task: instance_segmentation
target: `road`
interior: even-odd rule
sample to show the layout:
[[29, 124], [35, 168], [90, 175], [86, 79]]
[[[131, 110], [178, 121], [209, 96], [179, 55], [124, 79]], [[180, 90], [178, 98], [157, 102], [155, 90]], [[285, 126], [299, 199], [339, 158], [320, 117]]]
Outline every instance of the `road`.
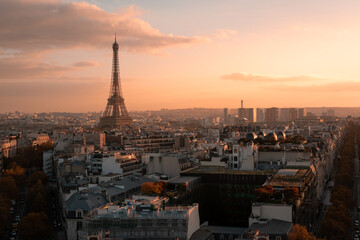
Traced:
[[66, 239], [66, 235], [64, 225], [62, 214], [62, 209], [59, 203], [59, 199], [58, 192], [59, 192], [57, 184], [50, 184], [48, 185], [52, 190], [52, 191], [51, 195], [48, 209], [49, 209], [48, 213], [49, 219], [52, 222], [54, 231], [52, 239], [55, 240], [64, 240]]
[[[354, 196], [355, 205], [352, 211], [353, 223], [355, 220], [359, 220], [359, 212], [358, 208], [360, 205], [360, 184], [359, 165], [358, 144], [356, 138], [356, 136], [354, 141], [355, 143], [355, 150], [354, 169], [354, 192], [353, 196]], [[354, 234], [351, 236], [355, 237]]]
[[[17, 199], [12, 207], [13, 211], [12, 210], [10, 214], [9, 225], [9, 229], [5, 234], [2, 239], [7, 240], [11, 239], [15, 239], [18, 240], [19, 238], [18, 229], [11, 227], [15, 224], [19, 225], [24, 215], [25, 204], [26, 188], [25, 186], [21, 186], [19, 190], [19, 194]], [[15, 219], [18, 216], [20, 220]]]

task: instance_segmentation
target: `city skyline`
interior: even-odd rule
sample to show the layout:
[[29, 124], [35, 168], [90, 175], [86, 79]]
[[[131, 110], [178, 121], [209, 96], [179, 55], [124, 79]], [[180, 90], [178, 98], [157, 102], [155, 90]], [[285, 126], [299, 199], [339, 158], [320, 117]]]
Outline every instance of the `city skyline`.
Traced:
[[12, 1], [5, 0], [0, 3], [0, 99], [0, 112], [9, 112], [17, 110], [24, 112], [75, 112], [102, 111], [105, 105], [111, 80], [111, 47], [114, 32], [118, 34], [120, 49], [120, 74], [124, 96], [129, 111], [189, 108], [195, 107], [212, 108], [238, 108], [243, 98], [246, 107], [359, 107], [356, 103], [360, 98], [357, 93], [360, 88], [359, 75], [356, 63], [360, 60], [356, 45], [360, 38], [360, 32], [356, 25], [360, 3], [349, 0], [341, 3], [334, 1], [266, 1], [199, 1], [195, 2], [157, 1], [148, 2], [140, 1], [46, 1], [40, 0], [22, 1], [18, 0]]

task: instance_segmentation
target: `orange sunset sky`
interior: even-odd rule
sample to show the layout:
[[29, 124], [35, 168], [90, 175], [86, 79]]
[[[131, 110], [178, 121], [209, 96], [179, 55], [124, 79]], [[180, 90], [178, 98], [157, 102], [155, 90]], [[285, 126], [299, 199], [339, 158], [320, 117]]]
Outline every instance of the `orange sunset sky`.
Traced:
[[128, 110], [155, 110], [163, 108], [180, 108], [199, 107], [220, 108], [224, 107], [237, 108], [243, 98], [246, 107], [323, 107], [360, 107], [360, 1], [350, 0], [300, 0], [182, 0], [99, 0], [95, 1], [27, 0], [0, 0], [0, 112], [17, 110], [27, 112], [58, 111], [81, 112], [104, 110], [110, 87], [112, 47], [115, 31], [120, 45], [120, 68], [123, 92]]

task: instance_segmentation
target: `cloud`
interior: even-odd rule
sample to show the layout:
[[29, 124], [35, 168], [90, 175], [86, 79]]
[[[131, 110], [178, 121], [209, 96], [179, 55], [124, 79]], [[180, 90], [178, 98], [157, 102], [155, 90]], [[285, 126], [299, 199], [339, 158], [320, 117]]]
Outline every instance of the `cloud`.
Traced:
[[273, 89], [291, 91], [295, 91], [302, 92], [306, 93], [307, 92], [326, 93], [330, 93], [351, 92], [359, 92], [360, 90], [360, 82], [350, 81], [346, 81], [342, 82], [336, 82], [325, 84], [318, 85], [298, 86], [290, 86], [278, 85], [274, 85], [269, 88]]
[[2, 0], [0, 3], [0, 48], [19, 50], [24, 52], [44, 50], [69, 49], [78, 48], [99, 48], [111, 46], [113, 36], [116, 31], [120, 48], [130, 51], [152, 51], [163, 48], [168, 47], [192, 44], [203, 41], [204, 37], [195, 36], [191, 37], [181, 36], [177, 36], [163, 33], [138, 17], [141, 13], [136, 7], [132, 6], [118, 13], [107, 12], [94, 5], [84, 2], [73, 2], [33, 0]]
[[64, 74], [70, 70], [74, 70], [74, 67], [68, 66], [64, 66], [53, 64], [42, 63], [37, 61], [33, 61], [27, 60], [21, 58], [17, 59], [11, 59], [0, 59], [0, 81], [7, 80], [15, 79], [20, 81], [23, 79], [36, 78], [40, 78], [48, 76], [52, 76]]
[[277, 82], [291, 82], [308, 81], [312, 81], [325, 80], [323, 79], [324, 78], [307, 75], [295, 76], [286, 76], [288, 77], [280, 76], [279, 77], [273, 76], [269, 76], [256, 74], [238, 73], [234, 73], [230, 74], [221, 76], [222, 79], [229, 80], [235, 80], [247, 82], [266, 82], [270, 83]]
[[220, 29], [215, 32], [214, 37], [220, 39], [228, 39], [232, 36], [238, 33], [237, 32], [236, 30], [228, 29]]
[[98, 62], [92, 61], [79, 61], [81, 62], [77, 62], [73, 64], [72, 65], [72, 66], [77, 67], [91, 67], [98, 66], [99, 64]]
[[6, 58], [0, 59], [0, 83], [9, 80], [16, 80], [22, 82], [24, 82], [20, 80], [35, 79], [45, 79], [43, 78], [51, 79], [55, 77], [53, 76], [64, 78], [65, 74], [80, 70], [84, 68], [89, 67], [98, 66], [100, 63], [93, 61], [83, 61], [77, 62], [71, 65], [61, 65], [54, 63], [44, 63], [37, 60], [37, 59], [33, 60], [21, 57], [17, 58]]

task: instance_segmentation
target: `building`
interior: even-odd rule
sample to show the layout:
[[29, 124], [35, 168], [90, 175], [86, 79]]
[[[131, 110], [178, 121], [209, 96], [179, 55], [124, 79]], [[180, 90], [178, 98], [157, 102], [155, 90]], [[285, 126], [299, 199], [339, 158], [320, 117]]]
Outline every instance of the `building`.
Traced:
[[15, 157], [15, 156], [17, 152], [17, 138], [14, 136], [10, 137], [8, 137], [2, 140], [0, 140], [0, 148], [2, 152], [4, 158], [11, 158]]
[[305, 112], [304, 108], [299, 108], [298, 111], [298, 118], [301, 119], [305, 116]]
[[151, 200], [144, 198], [129, 201], [124, 207], [116, 206], [111, 206], [94, 210], [88, 218], [87, 224], [87, 228], [83, 230], [83, 235], [82, 239], [101, 240], [105, 239], [134, 240], [163, 240], [171, 240], [175, 239], [184, 240], [189, 240], [191, 237], [200, 227], [198, 204], [194, 204], [189, 206], [156, 206]]
[[228, 124], [229, 120], [229, 113], [228, 108], [224, 108], [223, 111], [223, 116], [224, 114], [223, 119], [224, 117], [224, 123], [227, 124]]
[[54, 157], [54, 152], [51, 150], [43, 152], [43, 170], [46, 175], [50, 178], [56, 179], [56, 173], [57, 165], [55, 164]]
[[155, 153], [151, 153], [144, 155], [143, 159], [147, 167], [146, 172], [148, 174], [160, 173], [161, 174], [166, 175], [169, 179], [172, 178], [180, 176], [181, 168], [180, 169], [179, 157], [174, 155], [170, 155]]
[[[152, 136], [150, 137], [145, 137], [128, 139], [124, 140], [124, 144], [127, 145], [131, 145], [139, 149], [144, 153], [153, 152], [165, 152], [172, 151], [174, 147], [175, 142], [175, 138], [174, 137], [166, 136]], [[184, 146], [186, 145], [185, 141], [189, 140], [185, 138], [184, 142]], [[188, 147], [188, 145], [185, 146]]]
[[283, 122], [288, 122], [290, 119], [290, 109], [288, 108], [281, 108], [280, 111], [280, 118], [279, 120]]
[[234, 170], [254, 170], [258, 157], [257, 145], [253, 144], [253, 142], [249, 142], [247, 143], [242, 144], [238, 144], [228, 145], [232, 147], [225, 150], [225, 154], [228, 158], [228, 168]]
[[[181, 176], [194, 176], [201, 177], [201, 185], [197, 190], [193, 190], [191, 195], [189, 195], [189, 203], [199, 203], [200, 219], [202, 223], [206, 221], [211, 225], [218, 226], [248, 227], [248, 219], [251, 212], [251, 205], [255, 198], [254, 190], [258, 187], [263, 185], [272, 174], [271, 172], [259, 171], [241, 171], [231, 170], [221, 167], [202, 166], [181, 173]], [[214, 211], [214, 205], [217, 209], [221, 209], [221, 211]]]
[[254, 109], [252, 108], [238, 108], [238, 118], [243, 119], [247, 119], [247, 122], [250, 123], [254, 122]]
[[111, 173], [114, 174], [127, 175], [142, 171], [142, 163], [135, 155], [131, 154], [122, 154], [119, 152], [111, 153], [107, 153], [97, 152], [92, 154], [91, 159], [91, 169], [92, 173], [106, 175]]
[[264, 120], [264, 109], [257, 108], [256, 111], [256, 122], [263, 122]]
[[289, 121], [293, 121], [292, 122], [298, 119], [298, 110], [294, 108], [291, 108], [289, 111]]
[[83, 228], [85, 224], [84, 223], [84, 215], [89, 212], [96, 208], [106, 205], [108, 202], [105, 197], [101, 194], [97, 194], [89, 192], [90, 193], [80, 192], [75, 193], [66, 201], [64, 211], [65, 219], [66, 223], [65, 227], [66, 229], [67, 239], [72, 240], [78, 239], [79, 233]]
[[4, 160], [4, 158], [2, 150], [0, 148], [0, 176], [2, 175]]
[[265, 109], [265, 122], [273, 123], [278, 121], [279, 119], [279, 109], [274, 107], [273, 108], [269, 108]]

